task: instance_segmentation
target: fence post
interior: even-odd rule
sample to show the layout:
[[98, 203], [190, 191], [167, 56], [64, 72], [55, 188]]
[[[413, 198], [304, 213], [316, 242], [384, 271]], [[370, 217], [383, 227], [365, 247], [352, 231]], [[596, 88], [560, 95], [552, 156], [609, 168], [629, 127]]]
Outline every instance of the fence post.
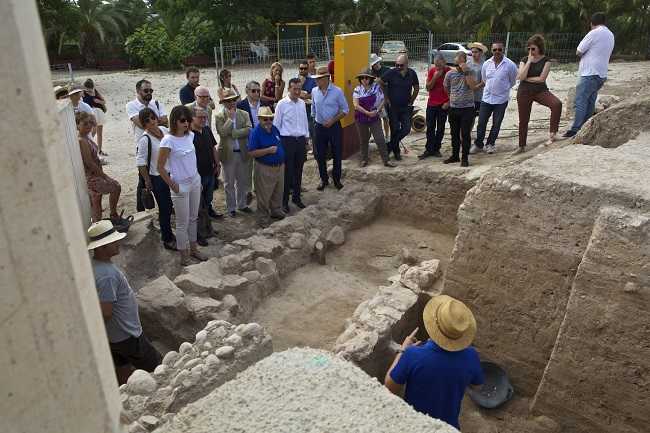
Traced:
[[70, 79], [70, 83], [74, 83], [74, 76], [72, 67], [71, 63], [67, 63]]
[[505, 51], [504, 56], [508, 56], [509, 43], [510, 39], [510, 33], [508, 30], [507, 34], [505, 47]]
[[217, 72], [217, 76], [219, 73], [219, 63], [217, 51], [217, 47], [215, 45], [213, 48], [214, 53], [214, 57], [215, 67]]
[[331, 60], [330, 49], [329, 40], [327, 35], [324, 36], [326, 45], [327, 52], [328, 62]]
[[428, 48], [427, 53], [428, 63], [428, 67], [431, 65], [433, 61], [432, 56], [432, 48], [433, 50], [432, 42], [433, 44], [432, 36], [432, 32], [430, 31], [428, 31]]
[[220, 40], [220, 52], [221, 68], [225, 68], [224, 57], [224, 53], [223, 42], [221, 38]]

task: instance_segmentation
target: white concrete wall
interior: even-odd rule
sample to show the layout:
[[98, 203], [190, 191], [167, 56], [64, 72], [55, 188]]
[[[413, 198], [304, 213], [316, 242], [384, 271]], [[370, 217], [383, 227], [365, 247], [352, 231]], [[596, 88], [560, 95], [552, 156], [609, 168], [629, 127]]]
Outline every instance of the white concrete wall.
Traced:
[[120, 406], [116, 382], [92, 276], [74, 183], [52, 92], [51, 78], [35, 2], [31, 0], [1, 0], [0, 8], [0, 150], [0, 282], [0, 429], [3, 433], [60, 432], [106, 433], [120, 431], [119, 420]]

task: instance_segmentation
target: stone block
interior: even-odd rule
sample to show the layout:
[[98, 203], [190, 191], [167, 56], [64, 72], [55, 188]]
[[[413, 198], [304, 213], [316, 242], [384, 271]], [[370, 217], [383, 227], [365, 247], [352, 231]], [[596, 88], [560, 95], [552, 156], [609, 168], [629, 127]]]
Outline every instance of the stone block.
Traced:
[[219, 318], [223, 308], [223, 302], [210, 298], [203, 297], [187, 296], [185, 299], [185, 303], [188, 310], [196, 322], [205, 322]]
[[261, 257], [272, 258], [278, 255], [282, 252], [283, 248], [282, 244], [276, 239], [269, 238], [255, 235], [250, 238], [250, 248], [254, 251], [255, 257]]
[[340, 226], [334, 226], [328, 233], [326, 237], [328, 244], [337, 246], [342, 245], [345, 241], [345, 234], [343, 230]]
[[157, 387], [157, 383], [155, 379], [147, 372], [143, 370], [135, 370], [129, 377], [127, 384], [126, 390], [131, 394], [140, 395], [146, 395], [150, 394], [155, 391]]
[[158, 338], [171, 343], [181, 340], [187, 340], [193, 337], [194, 333], [186, 324], [190, 314], [185, 304], [185, 295], [175, 284], [163, 275], [140, 289], [136, 296], [139, 306], [141, 321], [147, 325], [145, 330], [150, 338]]

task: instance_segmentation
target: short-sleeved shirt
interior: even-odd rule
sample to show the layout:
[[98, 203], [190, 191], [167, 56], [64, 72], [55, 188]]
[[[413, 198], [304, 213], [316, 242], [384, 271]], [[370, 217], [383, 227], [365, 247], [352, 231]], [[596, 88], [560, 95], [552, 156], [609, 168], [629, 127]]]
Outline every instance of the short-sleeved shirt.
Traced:
[[[151, 142], [151, 158], [149, 170], [149, 174], [153, 176], [159, 176], [157, 165], [161, 140], [156, 137], [145, 132], [138, 141], [136, 156], [136, 165], [139, 167], [147, 165], [148, 155], [148, 138]], [[159, 126], [159, 128], [164, 134], [168, 134], [168, 129], [163, 126]]]
[[455, 68], [453, 68], [445, 75], [444, 86], [449, 96], [449, 105], [453, 108], [462, 108], [475, 107], [474, 102], [474, 95], [472, 89], [466, 84], [464, 73], [460, 72]]
[[81, 112], [85, 112], [91, 114], [95, 115], [93, 114], [95, 113], [92, 107], [83, 101], [81, 99], [76, 107], [73, 107], [75, 113]]
[[268, 154], [261, 157], [257, 157], [255, 160], [267, 165], [279, 165], [283, 163], [285, 159], [285, 153], [281, 143], [280, 132], [275, 126], [272, 127], [272, 131], [270, 133], [260, 125], [258, 125], [250, 132], [247, 147], [249, 151], [264, 149], [273, 146], [277, 146], [277, 150], [275, 154]]
[[93, 259], [92, 263], [95, 280], [95, 283], [100, 303], [112, 303], [112, 315], [110, 319], [105, 322], [108, 338], [110, 343], [116, 343], [132, 337], [138, 338], [142, 333], [142, 329], [139, 316], [138, 307], [135, 295], [126, 278], [119, 268], [110, 262], [99, 261]]
[[429, 339], [424, 345], [408, 347], [390, 374], [391, 379], [396, 383], [402, 385], [406, 384], [405, 401], [418, 411], [444, 421], [460, 430], [458, 418], [465, 389], [470, 385], [481, 385], [484, 381], [483, 374], [479, 357], [475, 349], [471, 347], [455, 352], [446, 351]]
[[[450, 70], [449, 66], [445, 66], [443, 70], [443, 74], [439, 77], [435, 81], [431, 90], [429, 90], [429, 95], [427, 105], [430, 106], [439, 106], [444, 104], [449, 101], [449, 97], [443, 86], [445, 76]], [[429, 70], [427, 78], [427, 82], [431, 80], [434, 75], [438, 70], [436, 67], [433, 67]]]
[[[545, 82], [539, 83], [533, 83], [522, 80], [520, 83], [518, 90], [518, 93], [531, 94], [536, 94], [548, 90], [548, 88]], [[542, 73], [545, 66], [550, 60], [545, 56], [544, 56], [536, 62], [531, 62], [528, 71], [526, 78], [533, 77], [539, 77]], [[521, 62], [525, 64], [528, 60], [528, 57], [522, 57]]]
[[380, 77], [383, 83], [386, 91], [385, 95], [390, 102], [391, 107], [406, 107], [411, 105], [411, 95], [414, 87], [419, 87], [419, 82], [416, 71], [408, 67], [406, 73], [403, 77], [398, 68], [393, 68]]
[[189, 133], [179, 137], [169, 134], [165, 135], [161, 141], [160, 148], [169, 148], [170, 152], [168, 160], [168, 164], [170, 171], [170, 175], [173, 181], [179, 184], [186, 184], [191, 183], [198, 174], [195, 148], [193, 143], [194, 133], [190, 131]]
[[214, 155], [214, 149], [217, 145], [215, 137], [209, 127], [205, 126], [200, 132], [193, 131], [194, 135], [193, 141], [196, 153], [197, 169], [201, 176], [210, 176], [214, 174], [214, 166], [215, 162]]
[[195, 87], [193, 87], [188, 83], [180, 89], [179, 93], [179, 97], [181, 104], [186, 105], [195, 102], [195, 95], [194, 93]]
[[615, 41], [613, 33], [604, 25], [599, 25], [588, 33], [579, 44], [577, 49], [581, 54], [579, 65], [579, 70], [580, 76], [590, 76], [597, 75], [602, 78], [607, 78], [609, 60], [614, 47]]
[[[151, 109], [157, 114], [158, 118], [166, 116], [163, 105], [157, 101], [153, 99], [145, 105], [140, 100], [136, 98], [136, 99], [126, 104], [126, 109], [129, 120], [138, 115], [141, 110], [146, 107]], [[144, 130], [131, 121], [132, 126], [136, 143], [144, 132]]]
[[[473, 77], [477, 84], [482, 81], [482, 67], [484, 60], [479, 63], [475, 62], [473, 58], [469, 56], [467, 63], [469, 67]], [[483, 95], [483, 87], [474, 90], [474, 100], [481, 103]]]

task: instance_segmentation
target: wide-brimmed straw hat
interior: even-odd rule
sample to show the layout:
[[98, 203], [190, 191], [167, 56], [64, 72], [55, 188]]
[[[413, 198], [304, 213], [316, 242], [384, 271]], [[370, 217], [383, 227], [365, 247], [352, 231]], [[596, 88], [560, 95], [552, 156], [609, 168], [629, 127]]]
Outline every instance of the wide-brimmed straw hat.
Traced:
[[71, 86], [68, 92], [68, 95], [71, 95], [77, 93], [86, 91], [84, 90], [86, 89], [82, 86], [78, 85], [74, 85], [72, 86]]
[[369, 69], [365, 69], [358, 74], [357, 74], [356, 78], [359, 79], [363, 77], [368, 77], [372, 79], [376, 78], [375, 77], [371, 72], [371, 70]]
[[474, 42], [469, 44], [468, 43], [468, 48], [473, 49], [471, 48], [476, 48], [482, 51], [482, 53], [484, 53], [488, 52], [488, 48], [486, 46], [479, 42]]
[[258, 111], [257, 116], [263, 118], [273, 118], [274, 114], [270, 107], [266, 106], [262, 106]]
[[232, 100], [236, 100], [239, 96], [231, 89], [226, 89], [219, 101], [221, 103], [227, 102]]
[[459, 351], [468, 347], [472, 342], [476, 333], [476, 322], [473, 314], [465, 304], [447, 295], [439, 295], [432, 298], [425, 307], [423, 313], [423, 321], [428, 334], [435, 343], [442, 348], [448, 351]]
[[68, 94], [68, 89], [62, 86], [56, 86], [53, 89], [54, 96], [57, 97], [65, 95], [67, 96]]
[[372, 53], [370, 57], [370, 59], [369, 66], [371, 67], [377, 63], [382, 61], [383, 60], [382, 57], [381, 57], [374, 53]]
[[324, 77], [329, 77], [330, 74], [327, 66], [321, 66], [316, 69], [316, 73], [310, 77], [316, 79]]
[[118, 232], [114, 227], [110, 220], [101, 220], [92, 224], [87, 230], [89, 241], [87, 248], [89, 250], [93, 250], [98, 247], [112, 243], [123, 239], [126, 235], [126, 233]]

